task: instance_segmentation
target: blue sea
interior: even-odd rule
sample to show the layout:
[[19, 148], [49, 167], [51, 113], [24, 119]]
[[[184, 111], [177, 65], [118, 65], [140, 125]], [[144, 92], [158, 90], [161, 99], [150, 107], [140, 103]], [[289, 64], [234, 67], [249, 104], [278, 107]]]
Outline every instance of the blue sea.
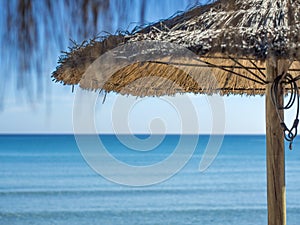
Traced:
[[[218, 156], [208, 169], [203, 172], [199, 172], [199, 163], [208, 141], [208, 136], [200, 136], [195, 152], [184, 168], [178, 171], [175, 175], [161, 183], [143, 187], [134, 187], [113, 183], [97, 173], [88, 165], [77, 146], [74, 135], [1, 135], [0, 140], [0, 225], [45, 225], [64, 224], [77, 225], [81, 224], [118, 225], [186, 225], [192, 224], [202, 225], [267, 225], [266, 167], [265, 144], [265, 136], [253, 135], [236, 136], [232, 135], [225, 136]], [[101, 135], [100, 138], [105, 145], [110, 147], [109, 151], [115, 158], [128, 164], [141, 165], [149, 165], [167, 158], [181, 136], [175, 135], [164, 136], [163, 142], [152, 151], [138, 152], [125, 147], [114, 135]], [[287, 221], [289, 225], [298, 225], [300, 221], [300, 143], [299, 138], [295, 142], [293, 151], [286, 150], [287, 215]], [[145, 139], [148, 137], [140, 135], [136, 138]], [[144, 177], [135, 177], [136, 180]]]

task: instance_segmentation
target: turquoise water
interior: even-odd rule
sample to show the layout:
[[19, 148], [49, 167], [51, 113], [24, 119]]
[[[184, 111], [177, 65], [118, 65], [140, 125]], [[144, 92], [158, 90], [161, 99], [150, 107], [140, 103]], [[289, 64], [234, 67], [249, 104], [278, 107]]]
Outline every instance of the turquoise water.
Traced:
[[[56, 224], [103, 224], [108, 225], [131, 224], [158, 224], [183, 225], [187, 224], [224, 225], [234, 224], [245, 225], [252, 224], [259, 225], [267, 224], [266, 189], [265, 136], [226, 136], [219, 154], [217, 158], [207, 171], [203, 173], [198, 171], [199, 162], [208, 140], [208, 136], [200, 136], [197, 148], [192, 158], [180, 172], [165, 182], [147, 187], [128, 187], [109, 182], [90, 168], [84, 160], [76, 144], [74, 136], [70, 135], [1, 135], [0, 140], [0, 224], [37, 224], [41, 225]], [[300, 220], [300, 143], [298, 138], [294, 144], [294, 151], [286, 151], [287, 209], [287, 219], [289, 225], [298, 225]], [[141, 163], [147, 165], [166, 158], [172, 151], [180, 136], [166, 136], [163, 143], [153, 151], [141, 153], [135, 152], [125, 147], [113, 136], [106, 135], [100, 137], [106, 145], [111, 147], [110, 151], [116, 158], [132, 163]]]

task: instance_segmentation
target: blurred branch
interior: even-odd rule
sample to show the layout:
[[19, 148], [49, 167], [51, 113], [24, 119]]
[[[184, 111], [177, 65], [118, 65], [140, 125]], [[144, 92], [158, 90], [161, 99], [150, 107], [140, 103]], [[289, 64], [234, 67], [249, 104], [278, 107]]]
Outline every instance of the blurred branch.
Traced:
[[[164, 1], [142, 0], [40, 0], [0, 0], [0, 29], [3, 29], [0, 35], [0, 46], [1, 48], [0, 57], [3, 67], [0, 76], [1, 81], [0, 100], [3, 99], [5, 84], [12, 78], [16, 80], [16, 90], [25, 92], [29, 100], [35, 96], [41, 96], [45, 77], [50, 79], [51, 67], [48, 63], [53, 61], [53, 54], [61, 50], [65, 49], [70, 38], [75, 39], [78, 43], [84, 39], [91, 38], [97, 35], [100, 30], [111, 31], [113, 27], [119, 26], [123, 23], [128, 23], [128, 17], [137, 12], [140, 19], [139, 24], [144, 23], [149, 7], [154, 4], [160, 4], [159, 8], [164, 9], [169, 1]], [[185, 0], [186, 4], [199, 4], [200, 0]], [[46, 73], [47, 77], [42, 75]]]

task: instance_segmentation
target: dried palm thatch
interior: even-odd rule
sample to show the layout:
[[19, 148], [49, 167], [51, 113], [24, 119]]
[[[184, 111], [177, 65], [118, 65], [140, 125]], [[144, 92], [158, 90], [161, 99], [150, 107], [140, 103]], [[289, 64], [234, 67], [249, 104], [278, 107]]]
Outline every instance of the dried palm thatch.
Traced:
[[[283, 59], [290, 62], [289, 73], [296, 77], [300, 70], [300, 32], [300, 2], [295, 0], [220, 0], [208, 5], [195, 7], [184, 13], [137, 30], [130, 34], [112, 35], [100, 40], [94, 40], [75, 47], [59, 59], [59, 65], [53, 75], [54, 80], [69, 85], [74, 85], [79, 83], [82, 88], [93, 90], [115, 91], [124, 94], [130, 94], [136, 96], [157, 96], [188, 92], [197, 93], [244, 94], [253, 95], [265, 93], [265, 87], [268, 82], [265, 75], [266, 59]], [[175, 64], [182, 64], [179, 68], [164, 60], [150, 61], [146, 63], [134, 63], [118, 70], [108, 79], [103, 79], [99, 74], [88, 80], [83, 75], [91, 63], [106, 52], [121, 45], [151, 40], [172, 43], [185, 47], [197, 55], [197, 64], [176, 59]], [[213, 76], [218, 84], [210, 86], [206, 79]], [[193, 68], [193, 75], [190, 79], [188, 69], [181, 70], [184, 68]]]

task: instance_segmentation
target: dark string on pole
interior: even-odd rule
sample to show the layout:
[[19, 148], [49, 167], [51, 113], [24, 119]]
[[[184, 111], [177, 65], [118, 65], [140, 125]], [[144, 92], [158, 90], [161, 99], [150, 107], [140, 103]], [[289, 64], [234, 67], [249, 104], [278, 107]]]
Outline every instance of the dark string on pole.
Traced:
[[[273, 83], [272, 82], [271, 93], [272, 101], [276, 109], [278, 116], [280, 120], [282, 129], [283, 129], [284, 133], [285, 140], [289, 142], [289, 149], [292, 150], [292, 146], [293, 142], [296, 137], [298, 132], [299, 116], [299, 90], [296, 82], [300, 79], [300, 76], [293, 78], [291, 74], [287, 73], [279, 76], [275, 79]], [[289, 129], [286, 125], [281, 115], [280, 114], [280, 110], [287, 110], [292, 108], [292, 107], [297, 100], [297, 107], [295, 119], [292, 127]], [[281, 91], [281, 87], [285, 86], [288, 85], [291, 93], [288, 102], [285, 106], [282, 106], [278, 99], [278, 97]]]

